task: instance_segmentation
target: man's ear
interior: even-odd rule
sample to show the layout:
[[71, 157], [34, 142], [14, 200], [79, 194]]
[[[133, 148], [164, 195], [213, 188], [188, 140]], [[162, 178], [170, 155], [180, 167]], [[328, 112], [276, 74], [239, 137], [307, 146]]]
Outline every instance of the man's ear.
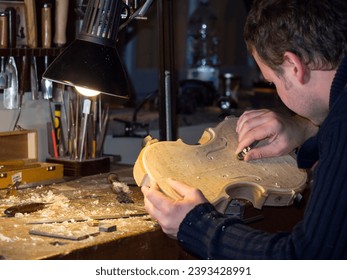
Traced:
[[309, 78], [309, 70], [308, 68], [297, 55], [289, 51], [284, 53], [284, 63], [285, 67], [289, 67], [289, 71], [294, 75], [301, 84], [303, 84], [307, 82]]

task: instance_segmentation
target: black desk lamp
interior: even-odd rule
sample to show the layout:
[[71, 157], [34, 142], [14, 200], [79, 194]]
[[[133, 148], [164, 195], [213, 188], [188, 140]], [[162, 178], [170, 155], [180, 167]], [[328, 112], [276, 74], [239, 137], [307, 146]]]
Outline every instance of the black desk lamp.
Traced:
[[122, 11], [127, 7], [122, 0], [90, 0], [87, 6], [81, 31], [76, 40], [71, 43], [49, 66], [43, 74], [43, 78], [59, 83], [75, 87], [81, 94], [89, 96], [94, 96], [100, 93], [112, 96], [116, 98], [115, 102], [123, 103], [129, 99], [130, 95], [130, 89], [127, 76], [116, 48], [117, 35]]

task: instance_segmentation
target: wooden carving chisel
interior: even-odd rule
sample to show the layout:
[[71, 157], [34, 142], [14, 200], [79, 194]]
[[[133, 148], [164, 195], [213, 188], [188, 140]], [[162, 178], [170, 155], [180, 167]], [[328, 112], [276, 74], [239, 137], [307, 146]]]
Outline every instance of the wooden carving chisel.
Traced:
[[[41, 32], [42, 44], [42, 48], [47, 49], [51, 48], [52, 39], [51, 18], [51, 10], [52, 8], [50, 3], [44, 3], [41, 9]], [[41, 88], [42, 94], [44, 99], [49, 100], [47, 99], [52, 99], [53, 95], [52, 96], [53, 82], [51, 81], [46, 79], [42, 79], [41, 82]], [[49, 56], [45, 54], [44, 59], [44, 69], [45, 71], [48, 67], [49, 63]]]
[[[36, 5], [35, 0], [24, 0], [26, 13], [26, 22], [28, 42], [28, 46], [33, 49], [37, 48], [38, 44], [37, 28]], [[34, 54], [33, 54], [31, 58], [30, 73], [30, 77], [32, 97], [33, 100], [37, 100], [39, 98], [38, 87], [38, 82], [37, 69], [36, 58]]]

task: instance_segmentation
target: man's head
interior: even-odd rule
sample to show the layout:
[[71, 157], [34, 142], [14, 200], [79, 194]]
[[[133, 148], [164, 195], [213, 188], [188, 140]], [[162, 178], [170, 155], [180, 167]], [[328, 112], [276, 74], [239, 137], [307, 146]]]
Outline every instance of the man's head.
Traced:
[[254, 0], [253, 6], [247, 18], [244, 31], [244, 35], [247, 46], [249, 50], [252, 54], [256, 51], [263, 62], [276, 72], [280, 74], [285, 52], [291, 52], [298, 56], [305, 65], [312, 70], [329, 70], [336, 69], [340, 62], [343, 56], [347, 55], [347, 7], [346, 0]]

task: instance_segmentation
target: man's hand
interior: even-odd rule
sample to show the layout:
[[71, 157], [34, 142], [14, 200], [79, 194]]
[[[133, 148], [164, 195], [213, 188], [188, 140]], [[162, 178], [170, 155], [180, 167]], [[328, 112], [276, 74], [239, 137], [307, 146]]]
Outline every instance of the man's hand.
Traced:
[[160, 192], [158, 186], [151, 187], [143, 186], [141, 189], [144, 195], [145, 208], [151, 216], [152, 218], [156, 219], [162, 228], [163, 232], [171, 236], [176, 237], [181, 223], [189, 211], [191, 211], [196, 205], [207, 202], [206, 199], [200, 190], [188, 186], [183, 183], [176, 181], [172, 179], [168, 179], [168, 181], [171, 186], [183, 199], [175, 200]]
[[236, 131], [239, 135], [239, 144], [235, 153], [237, 154], [255, 141], [258, 140], [268, 139], [268, 144], [261, 146], [257, 146], [248, 152], [244, 159], [246, 161], [262, 158], [281, 156], [289, 153], [302, 144], [306, 140], [317, 133], [318, 127], [308, 120], [299, 116], [283, 116], [267, 109], [247, 111], [238, 119]]

